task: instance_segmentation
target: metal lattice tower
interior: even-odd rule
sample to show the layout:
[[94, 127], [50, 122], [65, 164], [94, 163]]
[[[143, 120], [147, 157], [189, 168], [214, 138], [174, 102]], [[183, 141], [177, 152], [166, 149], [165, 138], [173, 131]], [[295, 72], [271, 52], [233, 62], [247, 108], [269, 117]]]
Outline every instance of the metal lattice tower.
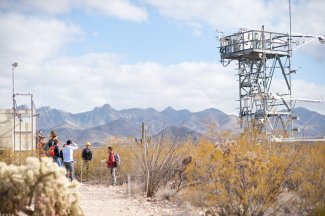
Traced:
[[[305, 40], [313, 39], [317, 39], [324, 44], [324, 37], [301, 34], [289, 34], [264, 31], [264, 25], [261, 30], [251, 30], [241, 29], [236, 33], [232, 35], [221, 37], [219, 35], [221, 60], [223, 66], [228, 66], [233, 60], [237, 61], [238, 65], [239, 97], [239, 116], [241, 120], [241, 127], [247, 130], [257, 129], [268, 137], [274, 137], [278, 134], [287, 134], [288, 138], [292, 136], [294, 131], [298, 131], [298, 129], [293, 127], [293, 121], [297, 118], [293, 112], [295, 98], [294, 100], [291, 96], [292, 92], [291, 81], [291, 74], [296, 73], [291, 68], [292, 47], [298, 48], [305, 44]], [[275, 84], [273, 77], [278, 74], [284, 82]]]
[[[251, 30], [241, 29], [238, 33], [220, 38], [220, 46], [221, 62], [226, 67], [231, 61], [236, 60], [238, 64], [239, 98], [239, 116], [241, 120], [241, 127], [247, 129], [256, 128], [268, 135], [277, 131], [281, 133], [289, 133], [292, 131], [293, 105], [290, 101], [280, 100], [275, 96], [287, 97], [291, 97], [291, 74], [295, 72], [291, 68], [290, 63], [291, 53], [290, 38], [288, 34], [264, 31], [264, 27], [260, 30]], [[279, 92], [275, 95], [271, 93], [273, 85], [273, 76], [278, 72], [283, 78], [285, 82], [281, 93]]]

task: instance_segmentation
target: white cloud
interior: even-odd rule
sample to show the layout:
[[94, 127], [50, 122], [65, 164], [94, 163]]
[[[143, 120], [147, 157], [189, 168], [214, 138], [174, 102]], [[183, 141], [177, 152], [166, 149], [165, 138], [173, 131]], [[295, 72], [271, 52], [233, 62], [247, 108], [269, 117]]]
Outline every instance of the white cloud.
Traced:
[[[304, 107], [309, 109], [314, 110], [320, 113], [325, 114], [325, 100], [324, 102], [325, 94], [325, 86], [297, 79], [293, 79], [291, 84], [292, 88], [292, 92], [293, 104], [296, 107]], [[272, 82], [272, 88], [269, 90], [274, 94], [278, 93], [283, 94], [288, 93], [288, 91], [286, 83], [283, 79], [275, 78], [274, 78]], [[323, 101], [321, 102], [311, 102], [313, 101]], [[282, 110], [282, 107], [278, 108]]]
[[[240, 28], [255, 29], [260, 29], [263, 24], [266, 31], [273, 31], [286, 33], [289, 32], [289, 8], [288, 1], [276, 0], [269, 1], [259, 0], [249, 0], [245, 1], [231, 0], [223, 0], [219, 1], [211, 0], [180, 0], [176, 1], [172, 0], [143, 0], [148, 4], [154, 7], [163, 15], [181, 22], [190, 23], [202, 23], [207, 24], [218, 30], [224, 30], [226, 34], [232, 34]], [[298, 1], [292, 1], [292, 31], [294, 32], [325, 36], [325, 18], [324, 13], [325, 5], [325, 1], [321, 0], [300, 0]], [[324, 59], [324, 46], [317, 43], [317, 46], [306, 46], [303, 51], [320, 60]], [[197, 32], [198, 28], [194, 27], [194, 32]]]
[[[143, 62], [135, 64], [125, 64], [121, 63], [118, 56], [106, 54], [93, 53], [76, 58], [63, 58], [46, 62], [38, 68], [26, 69], [22, 65], [20, 69], [26, 72], [22, 73], [18, 70], [16, 74], [16, 79], [17, 91], [24, 92], [33, 92], [35, 97], [35, 102], [38, 107], [47, 105], [69, 111], [76, 112], [88, 110], [105, 103], [109, 103], [117, 109], [136, 107], [151, 107], [161, 110], [169, 106], [179, 109], [187, 108], [196, 111], [212, 107], [220, 109], [228, 113], [235, 113], [237, 90], [237, 85], [232, 73], [230, 73], [218, 64], [205, 62], [185, 62], [173, 65], [163, 65], [153, 62]], [[1, 97], [7, 99], [5, 104], [10, 107], [11, 102], [9, 85], [6, 85], [8, 89], [0, 88]], [[10, 84], [10, 77], [5, 81]]]
[[36, 13], [57, 14], [64, 13], [68, 11], [69, 11], [72, 6], [73, 0], [22, 0], [18, 0], [14, 1], [10, 0], [2, 0], [0, 3], [0, 8], [3, 9], [12, 11], [32, 13]]
[[251, 27], [258, 28], [262, 25], [270, 22], [265, 14], [266, 10], [264, 6], [263, 1], [257, 0], [242, 1], [230, 0], [219, 1], [211, 0], [203, 0], [199, 1], [193, 0], [182, 0], [178, 1], [168, 0], [144, 0], [149, 4], [157, 8], [161, 14], [175, 19], [180, 21], [193, 22], [202, 22], [210, 25], [216, 28], [225, 28], [236, 29], [240, 27]]
[[140, 7], [133, 4], [128, 0], [112, 0], [108, 1], [96, 0], [84, 0], [83, 2], [84, 6], [83, 7], [87, 10], [98, 12], [100, 12], [105, 15], [110, 16], [116, 17], [120, 19], [132, 21], [137, 22], [139, 22], [147, 20], [148, 15], [146, 10], [144, 7]]
[[193, 28], [192, 34], [195, 36], [200, 37], [202, 35], [202, 31], [203, 27], [201, 23], [197, 22], [191, 22], [187, 23], [187, 25]]
[[[224, 68], [220, 64], [211, 62], [182, 62], [178, 64], [164, 65], [154, 62], [141, 62], [134, 64], [123, 64], [120, 56], [104, 53], [91, 53], [83, 56], [71, 58], [61, 58], [53, 59], [33, 68], [26, 68], [22, 65], [16, 69], [16, 92], [33, 92], [36, 106], [49, 106], [72, 112], [78, 112], [90, 110], [94, 107], [109, 103], [116, 109], [132, 108], [136, 107], [141, 108], [153, 107], [159, 111], [170, 105], [176, 109], [189, 109], [196, 112], [210, 107], [219, 109], [229, 114], [238, 114], [235, 108], [238, 107], [238, 85], [233, 68]], [[293, 97], [320, 99], [324, 97], [325, 87], [304, 81], [298, 80], [293, 80]], [[0, 78], [0, 96], [4, 99], [2, 104], [11, 107], [11, 78]], [[280, 89], [284, 84], [283, 80], [273, 79], [275, 89]], [[317, 104], [321, 106], [310, 108], [325, 114], [322, 104]], [[303, 104], [306, 108], [309, 104]]]
[[56, 19], [45, 17], [26, 16], [15, 13], [4, 14], [4, 13], [0, 15], [0, 40], [1, 54], [0, 52], [1, 63], [13, 61], [33, 62], [34, 63], [52, 56], [62, 49], [64, 45], [74, 40], [82, 34], [78, 26], [72, 24], [68, 24]]
[[[148, 4], [155, 7], [161, 14], [175, 19], [181, 21], [186, 21], [202, 22], [210, 25], [216, 28], [235, 29], [242, 27], [258, 29], [264, 24], [267, 30], [274, 30], [288, 32], [289, 30], [289, 11], [288, 1], [276, 0], [269, 1], [257, 0], [238, 1], [236, 0], [223, 0], [219, 1], [211, 0], [203, 0], [199, 1], [193, 0], [181, 0], [177, 1], [169, 0], [143, 0]], [[293, 31], [300, 31], [304, 30], [310, 33], [316, 34], [323, 30], [325, 25], [325, 18], [323, 15], [323, 11], [325, 7], [325, 2], [321, 0], [302, 0], [298, 1], [292, 1], [292, 15]]]
[[[237, 114], [238, 84], [234, 75], [234, 65], [224, 69], [219, 63], [205, 62], [183, 62], [171, 65], [165, 65], [154, 62], [140, 62], [136, 64], [124, 64], [119, 56], [106, 53], [90, 53], [75, 57], [64, 57], [65, 46], [83, 36], [83, 34], [77, 25], [66, 23], [57, 19], [45, 16], [25, 15], [12, 13], [0, 13], [0, 46], [2, 50], [0, 54], [0, 92], [1, 106], [11, 107], [11, 63], [16, 60], [20, 64], [15, 73], [16, 83], [16, 90], [20, 92], [33, 92], [37, 107], [47, 105], [69, 111], [76, 112], [88, 110], [108, 102], [114, 107], [119, 109], [134, 107], [151, 107], [161, 110], [168, 106], [178, 109], [186, 108], [195, 111], [213, 107], [220, 109], [226, 113]], [[274, 30], [278, 27], [283, 30], [287, 30], [287, 9], [280, 0], [270, 1], [251, 0], [246, 2], [233, 0], [227, 1], [201, 0], [172, 1], [166, 0], [146, 0], [147, 3], [157, 8], [164, 15], [183, 22], [194, 29], [194, 34], [200, 35], [203, 28], [206, 24], [227, 30], [242, 27], [258, 28], [264, 24]], [[53, 1], [46, 5], [35, 0], [30, 4], [24, 3], [15, 5], [18, 11], [26, 12], [38, 10], [53, 14], [63, 13], [79, 7], [88, 9], [93, 12], [100, 12], [105, 15], [127, 20], [138, 22], [146, 20], [148, 15], [144, 7], [139, 7], [126, 0], [122, 1], [113, 0], [106, 4], [99, 1], [82, 0], [59, 5], [52, 5]], [[295, 16], [299, 13], [313, 24], [304, 21], [300, 23], [295, 18], [294, 23], [295, 29], [299, 30], [299, 26], [307, 25], [304, 29], [316, 34], [319, 29], [324, 29], [324, 16], [319, 16], [319, 20], [315, 19], [320, 12], [317, 6], [325, 8], [322, 2], [313, 0], [313, 4], [309, 4], [306, 0], [301, 0], [294, 6]], [[294, 96], [313, 98], [322, 98], [321, 92], [325, 92], [324, 86], [301, 81], [294, 81]], [[317, 56], [324, 56], [323, 52], [313, 49], [307, 50]], [[8, 1], [0, 1], [0, 8], [9, 8]], [[308, 16], [310, 10], [316, 10], [315, 14]], [[304, 4], [313, 5], [302, 10]]]
[[294, 80], [293, 83], [293, 97], [301, 98], [306, 99], [315, 99], [319, 100], [320, 99], [322, 100], [325, 96], [325, 86], [323, 85], [319, 85], [305, 81], [301, 80]]
[[297, 102], [296, 107], [300, 106], [309, 109], [314, 110], [320, 113], [325, 114], [325, 86], [323, 85], [319, 85], [301, 80], [294, 80], [293, 83], [293, 97], [303, 99], [319, 100], [323, 102], [316, 103], [314, 102]]
[[[2, 78], [0, 81], [1, 91], [1, 98], [8, 98], [10, 101], [11, 93], [7, 91], [12, 88], [11, 83], [11, 65], [14, 61], [18, 62], [18, 67], [15, 69], [16, 85], [17, 92], [31, 92], [31, 86], [35, 85], [35, 87], [49, 77], [46, 70], [42, 67], [44, 61], [54, 57], [63, 51], [67, 44], [75, 40], [83, 34], [77, 25], [68, 24], [56, 19], [47, 17], [25, 16], [21, 14], [13, 13], [0, 13], [0, 45], [1, 49], [0, 56], [0, 75]], [[36, 71], [39, 71], [38, 76], [33, 78], [28, 77]]]
[[67, 13], [74, 9], [80, 9], [91, 12], [96, 13], [101, 13], [102, 15], [115, 17], [120, 19], [125, 20], [136, 22], [141, 22], [147, 20], [148, 14], [144, 7], [138, 6], [132, 3], [128, 0], [111, 0], [107, 1], [97, 0], [19, 0], [15, 1], [7, 0], [2, 0], [0, 3], [0, 9], [25, 13], [53, 15]]

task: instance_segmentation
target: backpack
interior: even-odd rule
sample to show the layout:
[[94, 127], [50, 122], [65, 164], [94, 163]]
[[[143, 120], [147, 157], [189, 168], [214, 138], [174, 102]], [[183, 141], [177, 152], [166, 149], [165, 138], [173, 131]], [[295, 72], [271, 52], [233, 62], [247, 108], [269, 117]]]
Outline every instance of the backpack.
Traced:
[[45, 154], [49, 157], [53, 157], [54, 155], [54, 149], [55, 145], [53, 140], [50, 140], [45, 144], [43, 150], [44, 148]]
[[115, 167], [116, 167], [120, 165], [120, 157], [118, 153], [114, 153], [115, 165], [114, 163]]
[[54, 150], [55, 146], [52, 146], [48, 149], [47, 154], [49, 156], [54, 157]]

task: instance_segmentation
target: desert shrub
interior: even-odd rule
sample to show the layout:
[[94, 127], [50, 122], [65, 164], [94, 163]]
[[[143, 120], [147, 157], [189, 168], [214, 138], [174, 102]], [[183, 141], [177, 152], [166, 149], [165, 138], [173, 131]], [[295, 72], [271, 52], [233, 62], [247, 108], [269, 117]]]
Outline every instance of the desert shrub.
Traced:
[[301, 213], [304, 214], [325, 215], [325, 143], [315, 143], [317, 144], [304, 146], [304, 154], [306, 158], [303, 165], [300, 170], [300, 174], [299, 185], [297, 192], [298, 196], [299, 196], [300, 208]]
[[19, 212], [23, 212], [28, 215], [82, 215], [82, 212], [79, 206], [78, 183], [74, 181], [71, 184], [66, 177], [64, 169], [60, 168], [49, 158], [43, 158], [40, 160], [36, 158], [27, 158], [25, 165], [18, 166], [12, 165], [7, 165], [6, 163], [0, 162], [0, 213], [18, 215]]
[[3, 149], [5, 150], [1, 150], [0, 153], [0, 162], [3, 162], [8, 164], [12, 164], [14, 161], [14, 155], [12, 149]]
[[15, 164], [20, 165], [25, 163], [27, 157], [36, 156], [38, 155], [37, 150], [30, 151], [32, 150], [24, 151], [15, 151], [15, 153], [12, 149], [8, 148], [9, 149], [4, 149], [0, 150], [0, 162], [3, 162], [9, 164]]
[[[206, 141], [200, 142], [194, 151], [193, 160], [194, 162], [186, 172], [189, 178], [189, 186], [182, 192], [184, 199], [191, 198], [200, 193], [200, 199], [196, 201], [198, 205], [211, 206], [215, 206], [219, 214], [224, 215], [262, 215], [267, 211], [275, 212], [284, 204], [277, 202], [280, 195], [285, 192], [284, 187], [285, 183], [289, 181], [296, 181], [297, 176], [296, 174], [302, 158], [302, 152], [298, 149], [292, 150], [291, 145], [275, 144], [271, 144], [267, 142], [259, 142], [259, 145], [249, 142], [245, 137], [222, 147]], [[293, 199], [292, 196], [289, 201]]]
[[166, 186], [177, 174], [184, 159], [187, 155], [183, 153], [185, 152], [180, 148], [180, 144], [175, 141], [177, 140], [172, 141], [164, 137], [164, 134], [162, 134], [159, 140], [155, 140], [153, 141], [149, 138], [145, 137], [139, 141], [136, 141], [133, 146], [134, 150], [134, 155], [136, 159], [137, 166], [140, 177], [144, 183], [147, 198], [155, 195], [159, 188]]

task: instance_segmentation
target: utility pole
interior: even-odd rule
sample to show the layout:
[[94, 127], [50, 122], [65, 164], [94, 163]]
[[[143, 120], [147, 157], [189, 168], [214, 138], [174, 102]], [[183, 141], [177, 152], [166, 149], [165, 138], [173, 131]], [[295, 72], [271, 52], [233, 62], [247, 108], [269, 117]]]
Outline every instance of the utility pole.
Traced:
[[15, 138], [16, 136], [16, 114], [15, 99], [14, 82], [14, 70], [18, 65], [17, 61], [16, 63], [15, 61], [12, 65], [12, 92], [13, 108], [12, 106], [13, 112], [13, 150], [14, 152], [13, 161], [15, 164], [15, 158], [16, 144], [15, 146], [16, 142]]

